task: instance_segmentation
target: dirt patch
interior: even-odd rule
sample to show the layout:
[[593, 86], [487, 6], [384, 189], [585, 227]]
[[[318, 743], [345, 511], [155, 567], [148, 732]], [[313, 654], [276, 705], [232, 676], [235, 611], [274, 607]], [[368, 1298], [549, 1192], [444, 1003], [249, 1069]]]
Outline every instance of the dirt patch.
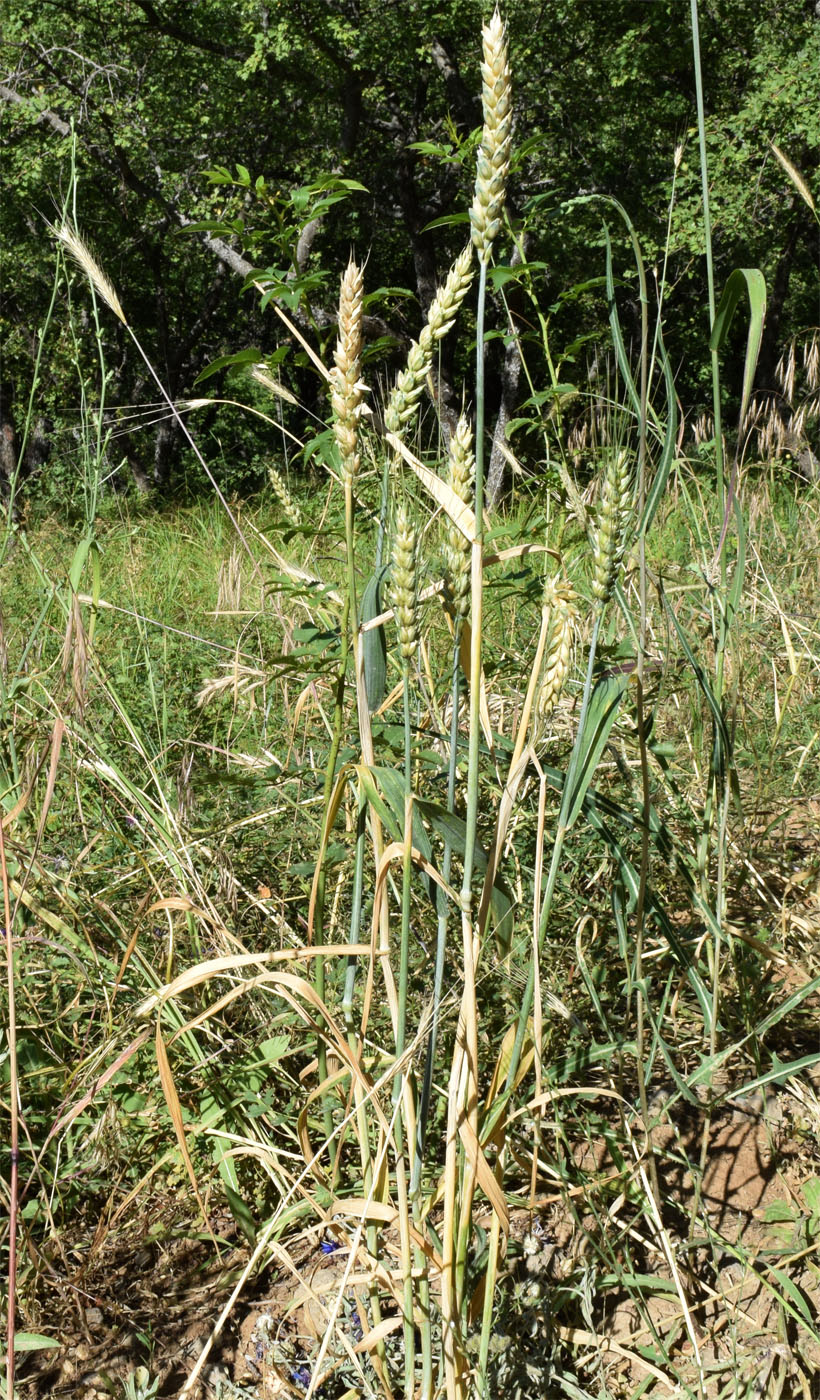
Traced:
[[[820, 1232], [820, 1164], [816, 1158], [816, 1101], [796, 1083], [789, 1088], [725, 1103], [711, 1117], [703, 1175], [698, 1171], [706, 1115], [703, 1105], [657, 1096], [651, 1138], [661, 1191], [662, 1231], [647, 1204], [643, 1179], [649, 1168], [646, 1138], [636, 1139], [638, 1161], [615, 1163], [604, 1136], [576, 1148], [572, 1163], [579, 1186], [539, 1197], [534, 1210], [513, 1210], [506, 1295], [517, 1300], [507, 1343], [514, 1349], [525, 1334], [536, 1339], [545, 1356], [558, 1343], [599, 1369], [614, 1397], [646, 1383], [650, 1395], [670, 1394], [668, 1378], [657, 1364], [659, 1337], [680, 1378], [697, 1385], [698, 1375], [712, 1377], [717, 1395], [729, 1375], [765, 1377], [785, 1395], [812, 1395], [820, 1373], [820, 1353], [803, 1325], [820, 1315], [820, 1276], [815, 1245]], [[140, 1365], [149, 1368], [158, 1396], [177, 1396], [209, 1341], [215, 1320], [248, 1258], [247, 1247], [231, 1239], [233, 1223], [228, 1216], [217, 1223], [228, 1243], [216, 1263], [210, 1241], [190, 1241], [191, 1225], [179, 1219], [180, 1240], [169, 1225], [162, 1239], [132, 1231], [108, 1237], [78, 1273], [49, 1285], [62, 1310], [60, 1352], [20, 1357], [20, 1400], [67, 1396], [90, 1400], [122, 1395], [122, 1384]], [[366, 1265], [329, 1234], [310, 1230], [242, 1292], [233, 1316], [208, 1355], [194, 1400], [248, 1396], [261, 1400], [302, 1396], [321, 1350], [328, 1395], [342, 1394], [369, 1321]], [[576, 1296], [583, 1278], [596, 1278], [588, 1306], [572, 1323], [564, 1302], [560, 1322], [552, 1317], [547, 1299]], [[387, 1344], [397, 1352], [402, 1345], [398, 1314], [386, 1312]], [[617, 1284], [618, 1268], [641, 1280], [627, 1290]]]

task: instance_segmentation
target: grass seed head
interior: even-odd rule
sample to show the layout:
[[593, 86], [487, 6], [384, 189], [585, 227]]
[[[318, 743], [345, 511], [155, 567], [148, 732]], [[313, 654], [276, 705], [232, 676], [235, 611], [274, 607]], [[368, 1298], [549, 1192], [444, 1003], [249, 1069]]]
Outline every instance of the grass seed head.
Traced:
[[354, 480], [359, 471], [360, 459], [358, 448], [358, 423], [363, 411], [363, 396], [366, 388], [361, 379], [363, 285], [362, 271], [352, 257], [342, 278], [339, 307], [339, 335], [330, 377], [332, 407], [334, 415], [334, 430], [341, 457], [343, 479]]
[[483, 28], [482, 98], [484, 127], [477, 160], [477, 175], [473, 202], [470, 212], [473, 243], [482, 262], [488, 262], [493, 243], [499, 231], [506, 190], [506, 181], [510, 162], [512, 119], [511, 86], [506, 31], [496, 9], [489, 25]]
[[417, 534], [403, 505], [397, 515], [392, 567], [391, 597], [398, 627], [402, 661], [406, 667], [415, 655], [418, 639], [417, 594]]
[[820, 387], [820, 341], [817, 337], [816, 331], [803, 347], [803, 366], [806, 372], [806, 383], [809, 393], [815, 393]]
[[57, 239], [89, 279], [100, 298], [116, 314], [123, 324], [127, 324], [126, 318], [114, 288], [76, 229], [66, 220], [59, 227], [51, 225], [52, 231]]

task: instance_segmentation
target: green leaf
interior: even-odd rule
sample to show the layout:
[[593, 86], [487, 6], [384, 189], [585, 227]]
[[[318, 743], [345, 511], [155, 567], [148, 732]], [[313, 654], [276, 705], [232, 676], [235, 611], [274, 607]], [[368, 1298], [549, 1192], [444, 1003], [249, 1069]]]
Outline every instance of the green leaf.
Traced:
[[219, 356], [202, 370], [194, 382], [194, 386], [198, 385], [222, 370], [229, 367], [244, 366], [250, 364], [259, 363], [262, 359], [261, 351], [252, 347], [235, 353]]
[[672, 606], [665, 594], [661, 585], [662, 597], [692, 671], [712, 713], [715, 722], [717, 741], [716, 747], [718, 751], [717, 759], [721, 767], [730, 760], [732, 749], [731, 739], [727, 729], [722, 709], [709, 683], [704, 669], [696, 659]]
[[749, 303], [749, 325], [744, 366], [742, 397], [739, 422], [744, 425], [758, 360], [766, 310], [766, 288], [764, 276], [757, 268], [734, 270], [727, 281], [716, 312], [709, 348], [715, 352], [723, 348], [738, 304], [745, 290]]
[[[416, 798], [414, 805], [444, 840], [458, 855], [463, 855], [466, 847], [466, 824], [460, 817], [435, 803]], [[515, 897], [503, 877], [496, 872], [491, 898], [491, 907], [495, 936], [501, 946], [508, 947], [512, 939], [515, 905]], [[488, 864], [488, 853], [477, 841], [474, 856], [474, 866], [483, 875]]]
[[53, 1338], [40, 1334], [25, 1332], [17, 1332], [14, 1338], [15, 1353], [31, 1352], [39, 1350], [56, 1349], [60, 1347], [60, 1342]]
[[573, 756], [571, 785], [566, 788], [561, 809], [560, 824], [567, 830], [573, 825], [580, 810], [616, 718], [619, 704], [628, 683], [628, 673], [604, 676], [595, 684], [584, 719], [583, 729], [579, 731]]
[[241, 1195], [225, 1182], [223, 1182], [223, 1187], [229, 1206], [237, 1224], [251, 1245], [255, 1247], [257, 1236], [256, 1220]]
[[651, 525], [665, 490], [671, 466], [675, 456], [678, 423], [677, 398], [672, 369], [659, 326], [658, 331], [658, 349], [663, 369], [667, 401], [666, 428], [661, 457], [651, 486], [648, 492], [643, 515], [638, 530], [638, 539], [646, 534]]
[[820, 1217], [820, 1178], [816, 1177], [811, 1177], [803, 1183], [801, 1188], [803, 1197], [811, 1217]]
[[[371, 713], [378, 709], [386, 693], [386, 668], [387, 646], [384, 624], [367, 630], [362, 634], [362, 655], [368, 707]], [[382, 613], [381, 597], [382, 585], [389, 571], [384, 565], [371, 575], [365, 587], [361, 602], [361, 622], [366, 623]]]
[[89, 553], [93, 543], [91, 535], [80, 541], [76, 548], [69, 571], [69, 582], [72, 589], [75, 593], [79, 591], [82, 576]]

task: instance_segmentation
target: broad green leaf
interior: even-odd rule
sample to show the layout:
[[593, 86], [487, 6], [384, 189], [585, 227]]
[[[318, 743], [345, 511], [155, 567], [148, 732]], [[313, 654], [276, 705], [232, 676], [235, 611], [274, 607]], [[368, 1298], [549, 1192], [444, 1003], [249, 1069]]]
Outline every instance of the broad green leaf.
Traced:
[[75, 593], [79, 590], [82, 576], [92, 543], [92, 537], [88, 534], [76, 547], [69, 571], [69, 582], [72, 589]]
[[[435, 803], [417, 799], [415, 806], [448, 845], [459, 855], [463, 855], [466, 845], [466, 824], [460, 817]], [[508, 947], [512, 937], [515, 907], [515, 898], [501, 875], [496, 873], [491, 898], [494, 932], [498, 942]], [[474, 865], [481, 875], [487, 870], [488, 854], [481, 844], [476, 842], [474, 856]]]
[[805, 1181], [802, 1185], [801, 1189], [805, 1203], [811, 1216], [814, 1217], [820, 1216], [820, 1178], [816, 1177], [812, 1177]]
[[783, 1084], [798, 1075], [820, 1063], [820, 1051], [785, 1063], [778, 1061], [767, 1071], [728, 1093], [724, 1098], [729, 1102], [747, 1096], [756, 1090], [769, 1084]]

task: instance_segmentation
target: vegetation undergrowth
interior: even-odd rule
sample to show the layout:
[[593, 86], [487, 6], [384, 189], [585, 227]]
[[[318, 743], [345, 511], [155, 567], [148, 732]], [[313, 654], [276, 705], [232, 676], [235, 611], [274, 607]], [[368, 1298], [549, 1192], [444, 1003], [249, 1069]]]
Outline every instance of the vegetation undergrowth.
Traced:
[[[3, 1062], [13, 1150], [7, 1182], [10, 1257], [8, 1395], [39, 1383], [13, 1356], [31, 1351], [46, 1376], [55, 1296], [90, 1337], [108, 1309], [113, 1330], [131, 1333], [130, 1375], [99, 1373], [99, 1384], [129, 1394], [289, 1394], [331, 1397], [753, 1395], [765, 1360], [767, 1383], [810, 1395], [820, 1368], [814, 1252], [818, 1220], [816, 846], [795, 814], [817, 780], [817, 491], [742, 459], [765, 293], [749, 269], [709, 297], [715, 433], [710, 452], [683, 455], [674, 384], [636, 237], [616, 200], [599, 204], [631, 237], [639, 312], [634, 361], [627, 351], [608, 231], [605, 276], [613, 366], [591, 453], [575, 461], [545, 320], [527, 363], [549, 388], [530, 402], [547, 485], [524, 487], [510, 510], [485, 512], [484, 351], [511, 150], [511, 69], [499, 15], [483, 29], [483, 128], [468, 242], [441, 287], [377, 418], [362, 366], [365, 271], [353, 257], [342, 277], [334, 364], [315, 363], [331, 402], [324, 477], [301, 485], [273, 467], [269, 495], [249, 507], [226, 501], [166, 518], [100, 508], [105, 452], [99, 424], [106, 375], [99, 316], [128, 317], [67, 216], [55, 231], [93, 287], [101, 404], [88, 408], [80, 525], [8, 526], [3, 564], [2, 746], [9, 1029]], [[475, 377], [456, 422], [428, 425], [420, 413], [436, 358], [471, 297], [476, 311]], [[195, 1358], [173, 1354], [162, 1296], [187, 1256], [224, 1286]], [[735, 459], [724, 456], [720, 359], [737, 305], [747, 305], [749, 329]], [[102, 1276], [136, 1225], [160, 1294], [153, 1312], [108, 1292]], [[213, 1363], [254, 1279], [278, 1281], [278, 1302], [253, 1314], [253, 1365], [226, 1378]], [[731, 1171], [743, 1148], [761, 1194], [751, 1205]], [[272, 366], [255, 373], [277, 395]]]

